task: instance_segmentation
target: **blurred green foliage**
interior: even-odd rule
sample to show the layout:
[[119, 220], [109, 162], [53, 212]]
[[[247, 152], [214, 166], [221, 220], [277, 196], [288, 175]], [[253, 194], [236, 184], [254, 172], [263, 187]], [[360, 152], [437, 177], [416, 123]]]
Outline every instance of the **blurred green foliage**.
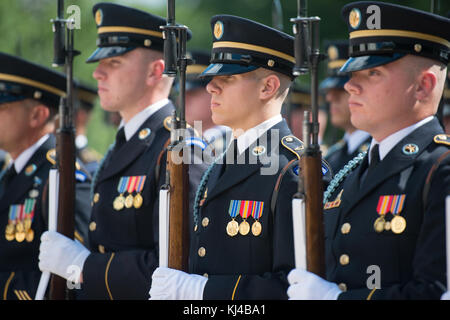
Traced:
[[[3, 32], [0, 38], [0, 51], [17, 55], [34, 62], [50, 67], [53, 56], [53, 38], [50, 20], [56, 16], [57, 0], [0, 0], [0, 28]], [[188, 49], [200, 48], [209, 49], [211, 45], [210, 17], [217, 14], [230, 14], [245, 17], [269, 25], [273, 25], [273, 0], [176, 0], [176, 18], [177, 22], [188, 26], [193, 32], [193, 38], [188, 44]], [[90, 0], [65, 0], [65, 7], [76, 4], [81, 10], [81, 30], [75, 30], [75, 48], [82, 52], [74, 61], [74, 76], [89, 85], [96, 86], [96, 82], [91, 76], [97, 64], [86, 64], [85, 60], [95, 49], [96, 29], [92, 13], [92, 6], [97, 2]], [[346, 25], [342, 19], [340, 13], [342, 6], [353, 1], [339, 0], [309, 0], [308, 5], [308, 15], [321, 17], [320, 30], [321, 40], [343, 39], [347, 37]], [[88, 130], [88, 136], [91, 146], [103, 154], [114, 137], [115, 128], [104, 122], [104, 113], [97, 102]], [[123, 0], [114, 2], [135, 7], [165, 17], [166, 13], [166, 0]], [[280, 0], [282, 8], [282, 21], [284, 31], [292, 35], [292, 24], [289, 19], [297, 16], [297, 0]], [[404, 5], [427, 11], [431, 9], [431, 0], [393, 0], [388, 2]], [[444, 15], [450, 11], [450, 0], [434, 0], [438, 2], [438, 13]], [[302, 76], [299, 81], [308, 83], [308, 76]], [[325, 77], [325, 72], [322, 64], [321, 75]]]

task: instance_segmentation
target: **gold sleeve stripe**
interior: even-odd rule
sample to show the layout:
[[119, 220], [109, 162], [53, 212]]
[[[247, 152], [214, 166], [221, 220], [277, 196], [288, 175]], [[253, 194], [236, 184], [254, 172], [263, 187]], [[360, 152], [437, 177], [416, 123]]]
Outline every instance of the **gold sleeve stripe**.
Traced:
[[29, 295], [26, 290], [23, 290], [22, 292], [23, 294], [26, 298], [26, 300], [33, 300]]
[[6, 282], [4, 289], [3, 296], [3, 300], [7, 300], [7, 292], [11, 281], [15, 274], [15, 272], [11, 272], [10, 276], [9, 277]]
[[213, 44], [213, 48], [236, 48], [254, 51], [258, 52], [265, 53], [278, 57], [291, 62], [295, 64], [295, 57], [289, 55], [279, 51], [264, 47], [260, 46], [243, 43], [237, 42], [224, 41], [220, 41], [218, 42], [214, 42]]
[[375, 289], [374, 287], [368, 296], [366, 300], [371, 300], [372, 296], [377, 288], [375, 286]]
[[115, 254], [114, 252], [113, 252], [107, 264], [105, 272], [105, 283], [110, 300], [114, 300], [111, 293], [109, 286], [108, 279], [108, 274], [111, 262]]
[[20, 301], [21, 300], [27, 300], [26, 298], [23, 294], [22, 290], [14, 290], [14, 292]]
[[76, 239], [83, 244], [84, 244], [84, 238], [78, 233], [79, 232], [75, 230], [74, 234], [74, 238]]
[[118, 32], [129, 33], [133, 33], [147, 35], [156, 37], [163, 38], [163, 33], [161, 32], [150, 30], [138, 28], [131, 27], [113, 26], [109, 26], [107, 27], [102, 27], [98, 28], [98, 34], [107, 33]]
[[407, 37], [412, 38], [438, 43], [448, 47], [450, 47], [450, 42], [443, 38], [423, 33], [410, 31], [390, 29], [375, 29], [371, 30], [364, 30], [354, 31], [350, 33], [350, 39], [358, 38], [363, 37], [389, 36]]
[[239, 282], [241, 278], [241, 276], [240, 274], [235, 285], [232, 295], [231, 300], [234, 300], [235, 295], [237, 287], [238, 287]]

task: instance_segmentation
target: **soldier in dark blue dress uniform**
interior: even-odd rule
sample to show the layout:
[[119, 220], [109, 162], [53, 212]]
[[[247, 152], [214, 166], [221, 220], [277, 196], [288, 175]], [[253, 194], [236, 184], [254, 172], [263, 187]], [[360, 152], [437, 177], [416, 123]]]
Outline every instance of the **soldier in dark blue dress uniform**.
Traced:
[[290, 287], [287, 294], [294, 299], [439, 299], [445, 289], [446, 278], [445, 235], [445, 197], [450, 193], [450, 137], [446, 135], [435, 116], [443, 90], [450, 54], [450, 20], [440, 16], [401, 6], [378, 2], [357, 2], [346, 5], [343, 9], [344, 20], [348, 21], [350, 34], [350, 58], [340, 70], [352, 74], [345, 86], [350, 95], [349, 102], [352, 123], [357, 127], [370, 133], [373, 137], [369, 153], [358, 156], [337, 174], [324, 195], [324, 213], [326, 254], [326, 280], [304, 270], [296, 269], [289, 274]]
[[[0, 126], [2, 130], [0, 137], [0, 147], [8, 152], [11, 157], [8, 167], [1, 175], [0, 182], [0, 229], [2, 235], [0, 241], [0, 279], [1, 299], [9, 299], [29, 300], [34, 298], [41, 274], [38, 265], [38, 254], [41, 234], [48, 229], [48, 180], [49, 170], [53, 166], [55, 155], [54, 118], [58, 111], [59, 99], [65, 95], [66, 79], [64, 75], [16, 57], [0, 53]], [[77, 161], [76, 175], [77, 179], [76, 188], [75, 237], [81, 242], [87, 241], [88, 219], [90, 176]]]
[[282, 105], [292, 81], [292, 70], [294, 63], [293, 37], [259, 23], [236, 16], [219, 15], [212, 18], [213, 43], [211, 63], [201, 76], [212, 78], [206, 87], [211, 96], [212, 119], [215, 123], [229, 126], [233, 130], [234, 140], [223, 155], [217, 158], [217, 162], [208, 168], [199, 186], [194, 206], [193, 226], [191, 230], [189, 273], [160, 266], [153, 274], [150, 293], [151, 299], [286, 299], [287, 273], [294, 264], [291, 200], [297, 189], [298, 160], [303, 146], [300, 140], [294, 137], [280, 114]]
[[[102, 108], [108, 111], [119, 112], [122, 118], [114, 145], [110, 149], [99, 167], [93, 182], [91, 220], [89, 227], [89, 240], [91, 251], [78, 250], [73, 242], [56, 233], [44, 234], [41, 247], [40, 264], [41, 268], [67, 278], [65, 266], [76, 265], [82, 270], [80, 278], [82, 290], [81, 299], [148, 299], [152, 273], [158, 264], [158, 202], [159, 190], [165, 179], [165, 146], [169, 141], [170, 133], [167, 122], [175, 109], [168, 97], [174, 79], [164, 75], [163, 40], [160, 26], [166, 24], [165, 19], [136, 9], [109, 3], [100, 3], [92, 7], [98, 33], [98, 49], [88, 58], [88, 62], [100, 62], [93, 74], [98, 83], [98, 91]], [[205, 165], [191, 165], [189, 174], [193, 200], [194, 194]]]
[[339, 74], [339, 70], [348, 58], [348, 41], [339, 41], [327, 42], [326, 49], [329, 61], [327, 67], [329, 75], [320, 85], [320, 88], [325, 95], [325, 99], [329, 104], [330, 123], [335, 127], [345, 130], [345, 133], [343, 138], [328, 148], [324, 158], [330, 165], [334, 172], [338, 172], [340, 169], [361, 152], [367, 151], [370, 144], [371, 138], [369, 134], [363, 130], [359, 130], [353, 126], [350, 120], [350, 111], [348, 105], [349, 94], [345, 91], [344, 86], [349, 79], [348, 75]]

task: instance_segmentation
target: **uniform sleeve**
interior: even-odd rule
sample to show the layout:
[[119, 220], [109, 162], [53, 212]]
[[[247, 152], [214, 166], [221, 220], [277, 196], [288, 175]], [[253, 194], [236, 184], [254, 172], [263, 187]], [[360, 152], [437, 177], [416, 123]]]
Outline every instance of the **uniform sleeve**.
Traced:
[[450, 158], [448, 157], [434, 173], [431, 183], [422, 224], [418, 238], [413, 261], [413, 277], [406, 282], [378, 289], [366, 289], [350, 290], [339, 295], [339, 299], [387, 299], [391, 300], [396, 299], [439, 299], [445, 289], [445, 285], [446, 281], [445, 276], [446, 257], [445, 250], [445, 198], [450, 192]]
[[277, 202], [273, 216], [273, 231], [272, 248], [268, 248], [267, 254], [272, 256], [272, 270], [259, 275], [210, 275], [206, 284], [204, 291], [203, 299], [242, 300], [270, 300], [287, 299], [287, 290], [288, 286], [287, 275], [294, 267], [293, 227], [292, 226], [292, 198], [297, 189], [297, 176], [290, 169], [283, 178], [280, 188]]
[[41, 273], [40, 271], [28, 271], [26, 272], [16, 271], [14, 272], [0, 272], [0, 293], [1, 295], [0, 300], [33, 300], [35, 296], [38, 285], [40, 279]]

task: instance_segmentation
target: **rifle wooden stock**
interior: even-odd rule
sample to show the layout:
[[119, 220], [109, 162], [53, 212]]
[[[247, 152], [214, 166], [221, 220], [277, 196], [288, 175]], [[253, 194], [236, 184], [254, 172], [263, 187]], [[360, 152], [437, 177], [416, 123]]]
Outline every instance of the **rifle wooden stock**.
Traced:
[[172, 161], [176, 156], [182, 158], [183, 150], [178, 150], [169, 146], [167, 154], [167, 171], [169, 175], [170, 183], [169, 226], [168, 257], [168, 267], [179, 270], [188, 271], [189, 237], [189, 215], [188, 190], [189, 186], [188, 179], [188, 165], [184, 163], [177, 164]]
[[[73, 129], [59, 129], [57, 135], [57, 144], [56, 144], [58, 159], [58, 166], [60, 177], [60, 188], [58, 196], [58, 210], [57, 231], [62, 234], [71, 239], [73, 239], [74, 233], [74, 218], [75, 196], [75, 154], [74, 133]], [[50, 288], [50, 298], [53, 300], [62, 300], [71, 298], [66, 290], [66, 280], [58, 276], [53, 274], [51, 279]]]
[[309, 154], [307, 149], [301, 160], [301, 165], [303, 176], [304, 190], [306, 191], [305, 198], [305, 223], [307, 266], [307, 270], [325, 278], [325, 259], [324, 254], [325, 250], [324, 243], [323, 208], [323, 193], [322, 170], [322, 164], [320, 151]]

